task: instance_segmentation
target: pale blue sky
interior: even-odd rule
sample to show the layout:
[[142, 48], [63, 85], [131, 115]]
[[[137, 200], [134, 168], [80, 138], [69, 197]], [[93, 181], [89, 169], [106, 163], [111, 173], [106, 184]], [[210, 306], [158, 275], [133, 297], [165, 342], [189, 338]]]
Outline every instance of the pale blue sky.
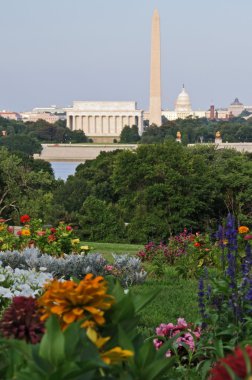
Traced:
[[149, 86], [151, 16], [155, 7], [159, 10], [161, 20], [162, 74], [162, 107], [172, 109], [183, 82], [190, 95], [194, 109], [207, 109], [212, 102], [217, 106], [226, 106], [237, 96], [245, 104], [252, 105], [252, 0], [12, 0], [0, 0], [0, 109], [27, 110], [36, 106], [47, 106], [53, 104], [64, 106], [70, 105], [73, 100], [137, 100], [139, 108], [148, 109]]

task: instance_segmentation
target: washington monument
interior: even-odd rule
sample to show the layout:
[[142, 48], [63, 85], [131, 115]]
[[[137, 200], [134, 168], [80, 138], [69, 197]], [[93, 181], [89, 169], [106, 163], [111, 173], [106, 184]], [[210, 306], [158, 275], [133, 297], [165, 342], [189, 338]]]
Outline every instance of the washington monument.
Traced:
[[157, 126], [161, 126], [161, 76], [160, 53], [160, 20], [159, 15], [157, 10], [155, 9], [152, 19], [152, 23], [151, 46], [151, 62], [150, 85], [150, 105], [149, 110], [150, 114], [149, 119], [149, 124], [156, 124]]

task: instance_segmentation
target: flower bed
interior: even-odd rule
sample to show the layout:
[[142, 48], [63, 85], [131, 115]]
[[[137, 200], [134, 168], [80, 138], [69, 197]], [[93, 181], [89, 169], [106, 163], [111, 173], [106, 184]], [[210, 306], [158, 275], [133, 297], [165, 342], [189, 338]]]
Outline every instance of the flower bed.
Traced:
[[94, 253], [85, 255], [71, 254], [58, 257], [41, 253], [37, 248], [28, 248], [23, 251], [12, 251], [0, 252], [0, 261], [2, 262], [2, 266], [6, 267], [8, 266], [13, 269], [22, 268], [27, 270], [32, 269], [37, 272], [41, 271], [45, 271], [52, 274], [54, 277], [59, 278], [69, 279], [73, 277], [81, 280], [85, 274], [90, 273], [97, 275], [111, 275], [118, 279], [124, 287], [125, 287], [144, 282], [148, 273], [143, 270], [140, 259], [126, 255], [114, 255], [114, 264], [109, 264], [108, 262], [100, 253]]
[[159, 379], [164, 370], [172, 365], [163, 357], [163, 350], [156, 351], [150, 341], [146, 341], [137, 333], [137, 324], [138, 318], [136, 314], [154, 295], [135, 298], [130, 293], [126, 295], [118, 285], [109, 284], [103, 277], [88, 274], [79, 282], [54, 280], [46, 285], [43, 295], [37, 299], [22, 297], [15, 297], [12, 304], [5, 312], [0, 322], [0, 332], [3, 336], [0, 340], [0, 379], [7, 379], [13, 378], [50, 379], [73, 380], [79, 378], [94, 380], [107, 378], [114, 379], [141, 379], [152, 380]]
[[73, 228], [69, 225], [67, 225], [62, 222], [59, 223], [58, 227], [45, 227], [41, 220], [35, 219], [33, 220], [26, 214], [20, 217], [20, 221], [22, 226], [15, 236], [14, 233], [14, 229], [6, 224], [5, 219], [0, 219], [0, 250], [13, 250], [17, 249], [21, 250], [27, 247], [38, 247], [41, 252], [60, 257], [62, 254], [79, 253], [86, 254], [90, 250], [88, 246], [82, 246], [79, 239], [75, 235]]

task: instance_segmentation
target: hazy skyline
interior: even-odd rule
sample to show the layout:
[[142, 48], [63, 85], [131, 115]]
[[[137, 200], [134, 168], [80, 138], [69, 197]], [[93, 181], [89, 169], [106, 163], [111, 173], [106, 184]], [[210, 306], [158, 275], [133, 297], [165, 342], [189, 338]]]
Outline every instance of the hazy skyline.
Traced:
[[246, 105], [252, 105], [252, 95], [250, 89], [250, 81], [252, 77], [252, 0], [179, 0], [172, 2], [165, 0], [50, 0], [0, 0], [1, 10], [0, 35], [1, 58], [0, 63], [0, 109], [17, 110], [27, 110], [37, 106], [47, 106], [54, 104], [61, 106], [71, 105], [73, 100], [136, 100], [139, 108], [148, 109], [149, 105], [150, 39], [151, 31], [151, 18], [155, 8], [159, 10], [161, 25], [162, 104], [163, 109], [173, 109], [175, 100], [184, 82], [191, 99], [193, 109], [208, 109], [211, 102], [218, 106], [227, 106], [237, 97]]

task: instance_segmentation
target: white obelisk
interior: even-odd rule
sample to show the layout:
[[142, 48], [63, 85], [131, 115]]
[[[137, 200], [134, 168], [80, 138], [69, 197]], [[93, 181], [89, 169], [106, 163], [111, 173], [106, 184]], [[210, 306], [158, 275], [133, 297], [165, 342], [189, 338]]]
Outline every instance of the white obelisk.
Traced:
[[157, 10], [155, 9], [152, 19], [152, 23], [151, 46], [151, 62], [150, 85], [150, 93], [149, 124], [155, 124], [160, 127], [161, 123], [161, 81], [160, 46], [160, 20], [159, 15]]

